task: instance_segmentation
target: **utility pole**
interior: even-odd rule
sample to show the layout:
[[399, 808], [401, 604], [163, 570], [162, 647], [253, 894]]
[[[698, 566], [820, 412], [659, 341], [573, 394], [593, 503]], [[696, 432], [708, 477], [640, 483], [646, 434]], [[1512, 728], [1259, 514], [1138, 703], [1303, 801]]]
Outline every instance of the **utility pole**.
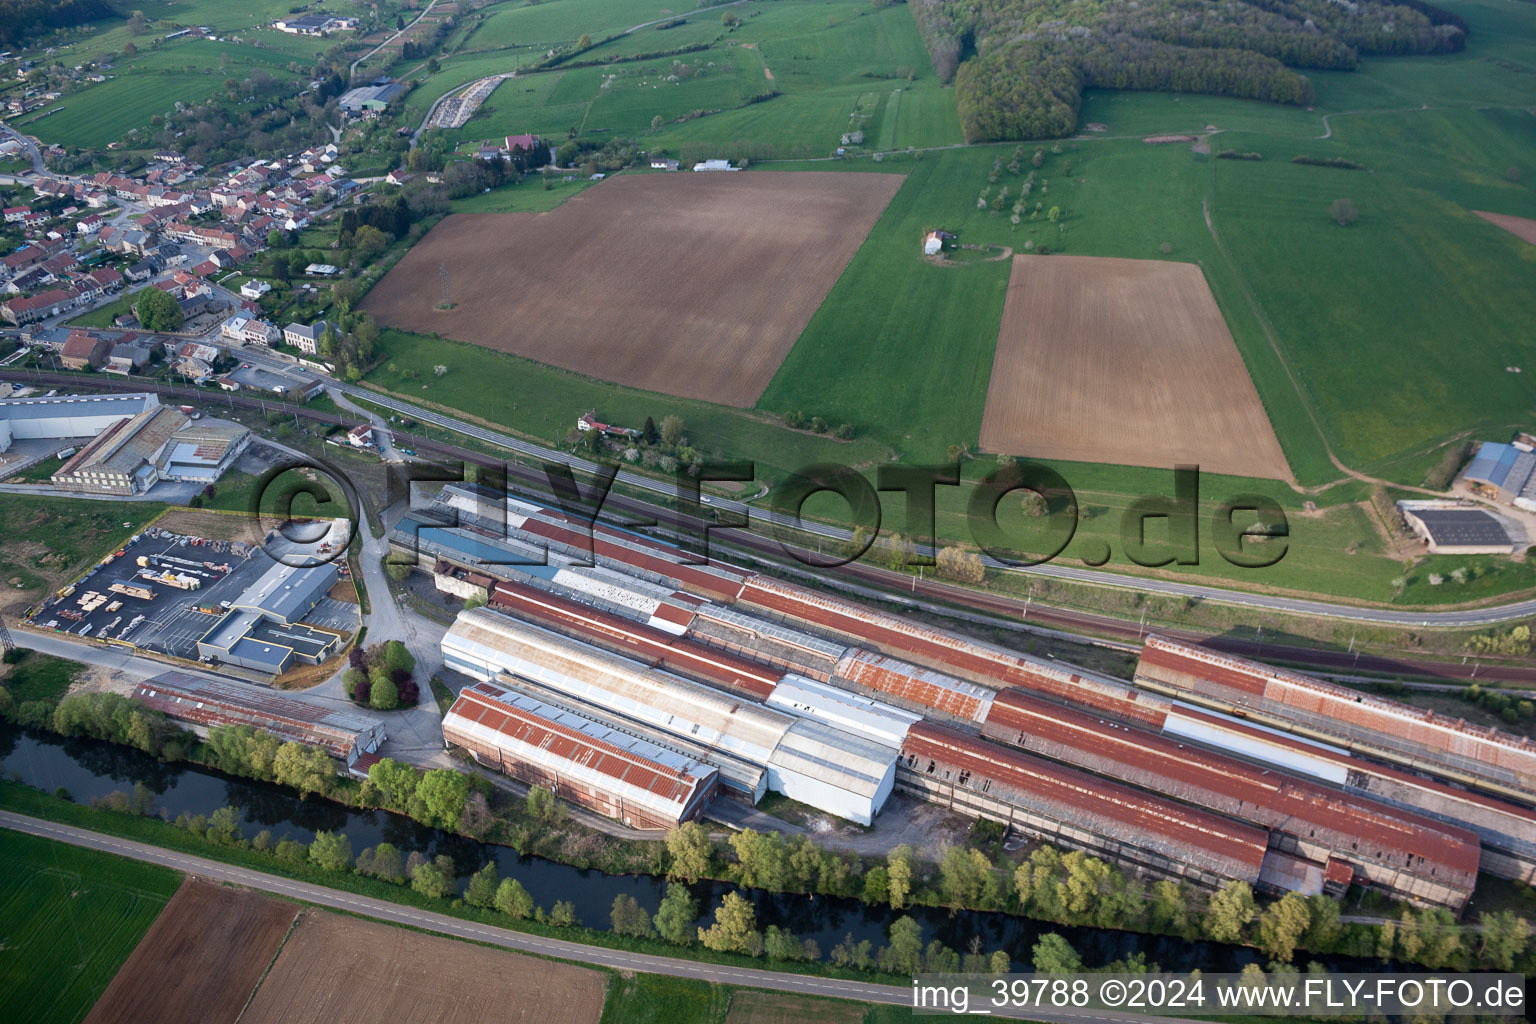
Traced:
[[16, 646], [5, 624], [3, 616], [0, 616], [0, 651], [7, 653], [16, 649]]

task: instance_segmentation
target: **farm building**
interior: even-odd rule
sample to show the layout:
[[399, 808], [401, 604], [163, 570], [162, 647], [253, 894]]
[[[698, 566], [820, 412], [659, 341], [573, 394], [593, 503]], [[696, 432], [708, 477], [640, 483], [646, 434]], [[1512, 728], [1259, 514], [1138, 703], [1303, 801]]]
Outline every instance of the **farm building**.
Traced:
[[60, 440], [92, 437], [114, 424], [158, 406], [158, 397], [147, 393], [114, 393], [99, 395], [60, 395], [0, 399], [0, 453], [8, 450], [13, 440], [26, 439]]
[[720, 172], [739, 171], [740, 168], [731, 166], [730, 161], [725, 159], [708, 159], [694, 164], [692, 170], [696, 172]]
[[1257, 884], [1269, 841], [1265, 831], [1200, 809], [1190, 808], [930, 722], [913, 724], [902, 747], [897, 782], [900, 790], [968, 815], [995, 820], [1051, 842], [1141, 867], [1160, 876], [1182, 878], [1213, 888], [1232, 878]]
[[[982, 731], [985, 737], [1271, 830], [1270, 847], [1316, 865], [1315, 877], [1322, 879], [1330, 859], [1349, 865], [1353, 878], [1401, 898], [1462, 910], [1475, 885], [1479, 860], [1477, 838], [1470, 832], [1360, 797], [1340, 793], [1311, 780], [1297, 778], [1131, 726], [1106, 721], [1100, 716], [1062, 707], [1013, 689], [998, 694]], [[1260, 880], [1277, 888], [1292, 888], [1260, 872]]]
[[445, 666], [485, 682], [503, 671], [531, 681], [555, 693], [604, 709], [608, 713], [692, 742], [707, 745], [766, 769], [766, 787], [799, 801], [862, 824], [869, 824], [886, 800], [894, 782], [894, 750], [880, 744], [809, 719], [802, 719], [602, 650], [485, 608], [462, 611], [442, 642]]
[[338, 100], [338, 107], [342, 112], [351, 114], [383, 111], [404, 92], [403, 83], [378, 84], [352, 89], [342, 95]]
[[639, 828], [671, 828], [698, 817], [720, 790], [719, 770], [681, 753], [618, 730], [509, 686], [483, 682], [464, 688], [443, 720], [445, 742], [468, 749], [478, 761], [530, 784], [548, 787], [561, 798]]
[[1427, 544], [1430, 553], [1461, 555], [1486, 554], [1513, 554], [1525, 545], [1524, 531], [1517, 525], [1509, 523], [1487, 509], [1459, 506], [1452, 502], [1432, 501], [1398, 501], [1397, 506], [1409, 528]]
[[138, 684], [134, 698], [174, 719], [191, 724], [200, 735], [215, 726], [252, 726], [282, 739], [324, 748], [332, 756], [349, 764], [358, 756], [375, 751], [387, 739], [383, 721], [349, 711], [339, 712], [238, 683], [206, 680], [183, 672], [168, 672]]
[[1460, 474], [1457, 480], [1477, 494], [1531, 511], [1536, 511], [1536, 454], [1526, 442], [1511, 444], [1484, 442], [1479, 444], [1477, 452]]
[[167, 441], [188, 423], [187, 417], [176, 409], [156, 405], [128, 419], [120, 420], [105, 429], [69, 459], [50, 479], [56, 488], [84, 493], [129, 496], [145, 492], [160, 480], [156, 460]]
[[1309, 735], [1346, 749], [1529, 802], [1536, 798], [1536, 744], [1524, 738], [1354, 690], [1305, 675], [1158, 636], [1149, 637], [1137, 667], [1136, 680], [1139, 685], [1303, 735]]

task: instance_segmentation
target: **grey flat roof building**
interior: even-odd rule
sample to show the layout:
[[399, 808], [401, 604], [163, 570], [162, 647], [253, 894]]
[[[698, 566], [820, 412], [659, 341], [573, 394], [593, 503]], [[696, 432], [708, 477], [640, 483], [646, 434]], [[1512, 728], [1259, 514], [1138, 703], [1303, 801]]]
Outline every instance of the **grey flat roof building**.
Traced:
[[262, 611], [246, 608], [234, 608], [224, 615], [197, 643], [198, 656], [275, 675], [288, 669], [295, 659], [308, 664], [319, 664], [341, 640], [337, 635], [297, 624], [272, 622]]
[[234, 608], [260, 611], [275, 621], [287, 624], [301, 620], [327, 592], [338, 579], [338, 570], [332, 562], [317, 566], [298, 568], [274, 562], [273, 566], [233, 604]]

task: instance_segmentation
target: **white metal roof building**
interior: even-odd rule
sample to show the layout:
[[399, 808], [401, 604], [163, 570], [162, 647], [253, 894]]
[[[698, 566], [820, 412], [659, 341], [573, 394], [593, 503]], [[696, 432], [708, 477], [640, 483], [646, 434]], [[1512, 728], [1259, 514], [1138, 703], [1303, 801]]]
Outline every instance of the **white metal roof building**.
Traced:
[[158, 406], [158, 397], [148, 393], [80, 395], [35, 396], [0, 399], [0, 452], [6, 451], [14, 439], [57, 439], [93, 437], [111, 425]]
[[161, 477], [170, 480], [210, 483], [218, 480], [250, 443], [253, 434], [246, 428], [234, 423], [205, 423], [188, 426], [172, 436], [161, 453], [159, 467]]
[[807, 718], [813, 719], [895, 749], [900, 747], [912, 723], [921, 720], [921, 715], [899, 709], [854, 692], [821, 683], [804, 676], [790, 673], [780, 681], [767, 699], [768, 705]]
[[445, 665], [484, 682], [502, 671], [523, 677], [555, 692], [661, 731], [768, 768], [768, 787], [809, 805], [868, 825], [894, 786], [894, 749], [816, 721], [804, 719], [624, 658], [486, 608], [462, 611], [442, 642]]

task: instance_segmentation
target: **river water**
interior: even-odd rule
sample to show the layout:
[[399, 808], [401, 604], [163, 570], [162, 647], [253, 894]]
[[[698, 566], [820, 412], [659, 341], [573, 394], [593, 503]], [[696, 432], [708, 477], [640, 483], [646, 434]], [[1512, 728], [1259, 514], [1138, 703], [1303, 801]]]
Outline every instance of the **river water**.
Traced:
[[[611, 875], [526, 856], [507, 846], [486, 844], [429, 827], [388, 811], [356, 811], [320, 798], [300, 799], [289, 790], [273, 784], [231, 777], [196, 765], [162, 763], [138, 750], [91, 739], [69, 739], [0, 722], [0, 768], [6, 776], [51, 792], [63, 786], [79, 804], [142, 783], [155, 793], [154, 813], [205, 815], [223, 806], [241, 807], [246, 838], [268, 828], [274, 835], [308, 842], [319, 829], [346, 833], [356, 853], [386, 840], [405, 852], [451, 855], [463, 880], [488, 861], [495, 861], [500, 877], [517, 877], [541, 907], [562, 899], [571, 901], [582, 924], [606, 930], [614, 896], [627, 892], [653, 914], [666, 890], [667, 880], [650, 875]], [[1237, 971], [1259, 956], [1246, 948], [1098, 928], [1066, 926], [998, 913], [912, 907], [899, 911], [854, 900], [748, 890], [718, 882], [700, 882], [690, 888], [707, 918], [726, 891], [742, 892], [754, 902], [760, 928], [773, 924], [819, 943], [824, 955], [847, 934], [882, 945], [891, 921], [906, 913], [922, 924], [924, 941], [935, 939], [964, 952], [978, 935], [985, 950], [1005, 949], [1014, 960], [1014, 970], [1027, 969], [1033, 945], [1043, 933], [1055, 931], [1067, 938], [1091, 966], [1140, 952], [1167, 970]], [[1321, 960], [1335, 970], [1380, 970], [1379, 963], [1325, 956]]]

